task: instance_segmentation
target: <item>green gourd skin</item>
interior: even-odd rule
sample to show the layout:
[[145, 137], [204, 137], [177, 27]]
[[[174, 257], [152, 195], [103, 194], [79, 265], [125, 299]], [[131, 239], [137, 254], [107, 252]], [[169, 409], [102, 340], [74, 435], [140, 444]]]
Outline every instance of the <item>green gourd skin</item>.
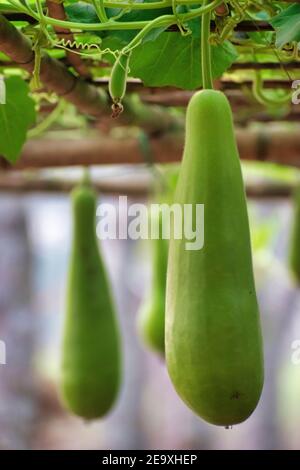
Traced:
[[[164, 358], [165, 352], [165, 313], [166, 291], [166, 282], [169, 244], [167, 239], [163, 239], [163, 233], [162, 212], [159, 210], [151, 213], [150, 222], [158, 225], [159, 229], [159, 239], [151, 239], [151, 244], [152, 276], [150, 290], [145, 302], [142, 306], [138, 315], [137, 322], [138, 333], [148, 347], [159, 354]], [[178, 167], [173, 165], [164, 170], [164, 185], [163, 190], [160, 184], [155, 190], [156, 196], [152, 202], [155, 204], [172, 204], [175, 189], [178, 178]]]
[[[160, 236], [160, 238], [156, 240], [151, 240], [152, 250], [152, 278], [150, 291], [146, 301], [143, 305], [138, 316], [138, 330], [141, 337], [148, 346], [153, 350], [164, 356], [165, 348], [165, 308], [166, 282], [168, 255], [168, 240], [164, 239]], [[156, 214], [156, 217], [159, 217], [160, 235], [161, 235], [161, 214]]]
[[122, 103], [121, 102], [124, 97], [126, 90], [127, 78], [129, 67], [129, 63], [130, 53], [124, 53], [122, 52], [116, 60], [112, 68], [111, 74], [109, 82], [109, 93], [114, 104]]
[[191, 409], [208, 422], [217, 425], [228, 426], [242, 422], [248, 418], [257, 406], [263, 386], [263, 356], [260, 323], [253, 274], [247, 208], [239, 158], [234, 135], [231, 109], [226, 97], [219, 91], [206, 90], [195, 93], [188, 106], [186, 121], [186, 140], [182, 164], [174, 202], [181, 204], [204, 204], [204, 245], [201, 250], [189, 251], [185, 249], [186, 240], [170, 239], [166, 302], [166, 361], [170, 377], [179, 395]]
[[289, 259], [290, 269], [292, 273], [294, 279], [297, 284], [300, 284], [300, 188], [297, 188], [294, 194], [294, 217], [292, 230], [291, 234], [290, 247]]
[[75, 414], [85, 419], [95, 419], [104, 416], [111, 408], [116, 399], [120, 385], [121, 366], [120, 351], [120, 338], [113, 304], [104, 266], [99, 251], [96, 236], [95, 220], [96, 206], [96, 194], [89, 186], [83, 184], [73, 190], [71, 197], [73, 206], [74, 232], [69, 271], [67, 297], [67, 305], [62, 348], [61, 381], [61, 389], [63, 401], [68, 409]]

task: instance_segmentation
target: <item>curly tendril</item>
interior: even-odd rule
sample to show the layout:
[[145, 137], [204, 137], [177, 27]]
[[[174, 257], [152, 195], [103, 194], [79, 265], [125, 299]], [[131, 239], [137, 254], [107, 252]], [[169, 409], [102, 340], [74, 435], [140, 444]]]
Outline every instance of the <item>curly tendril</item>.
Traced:
[[261, 73], [258, 71], [256, 71], [255, 74], [252, 87], [252, 91], [253, 95], [258, 102], [263, 105], [268, 107], [272, 107], [281, 106], [287, 104], [291, 101], [291, 92], [285, 93], [285, 96], [269, 96], [266, 92], [263, 87], [263, 79]]

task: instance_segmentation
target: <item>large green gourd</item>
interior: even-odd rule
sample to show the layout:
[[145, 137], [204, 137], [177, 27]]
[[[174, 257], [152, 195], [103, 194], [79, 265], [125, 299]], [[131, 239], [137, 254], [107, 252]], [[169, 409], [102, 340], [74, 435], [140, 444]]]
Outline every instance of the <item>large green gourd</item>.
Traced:
[[119, 333], [110, 291], [106, 274], [98, 248], [95, 224], [96, 194], [87, 184], [83, 184], [73, 190], [72, 196], [74, 227], [73, 243], [69, 269], [67, 300], [67, 307], [63, 338], [61, 383], [62, 395], [67, 408], [77, 415], [87, 419], [93, 419], [101, 417], [109, 411], [115, 401], [120, 385], [120, 356]]
[[289, 256], [290, 268], [296, 283], [300, 284], [300, 187], [295, 190], [294, 196], [294, 217], [292, 230], [290, 244], [290, 251]]
[[175, 199], [178, 204], [193, 204], [193, 216], [196, 203], [205, 204], [204, 247], [197, 251], [186, 251], [185, 246], [186, 240], [170, 240], [167, 285], [166, 320], [166, 360], [170, 376], [178, 393], [188, 406], [204, 419], [213, 424], [227, 426], [242, 422], [252, 413], [258, 402], [263, 384], [263, 360], [261, 330], [253, 274], [247, 209], [239, 159], [234, 134], [231, 110], [226, 97], [220, 91], [207, 90], [195, 93], [188, 106], [186, 121], [186, 138], [184, 154]]
[[155, 216], [160, 229], [160, 237], [151, 241], [152, 249], [151, 253], [152, 257], [152, 274], [151, 287], [148, 296], [139, 313], [138, 318], [138, 329], [141, 336], [146, 344], [155, 351], [163, 355], [165, 350], [165, 304], [166, 282], [168, 251], [168, 240], [162, 238], [162, 218], [160, 211], [151, 217], [153, 222]]

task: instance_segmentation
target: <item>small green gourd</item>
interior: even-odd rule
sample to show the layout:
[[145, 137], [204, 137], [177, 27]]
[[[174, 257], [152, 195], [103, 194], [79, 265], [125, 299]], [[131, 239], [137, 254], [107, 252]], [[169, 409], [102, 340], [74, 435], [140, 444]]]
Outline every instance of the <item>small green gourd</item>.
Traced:
[[114, 64], [112, 68], [109, 83], [109, 93], [113, 103], [112, 105], [113, 117], [117, 117], [123, 110], [122, 100], [125, 96], [127, 84], [127, 77], [129, 69], [130, 52], [121, 52]]

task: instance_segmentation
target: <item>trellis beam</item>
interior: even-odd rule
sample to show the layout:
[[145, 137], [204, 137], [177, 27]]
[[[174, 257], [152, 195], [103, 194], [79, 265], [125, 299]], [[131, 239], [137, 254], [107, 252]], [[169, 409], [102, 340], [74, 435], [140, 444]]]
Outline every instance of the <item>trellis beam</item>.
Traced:
[[[23, 173], [15, 173], [0, 175], [0, 192], [8, 192], [16, 194], [33, 193], [69, 193], [75, 185], [79, 183], [79, 179], [46, 178], [38, 173], [33, 175], [22, 172]], [[149, 178], [144, 178], [141, 182], [135, 175], [125, 182], [118, 181], [114, 178], [107, 178], [103, 180], [92, 179], [94, 188], [101, 194], [118, 195], [126, 195], [130, 197], [145, 198], [151, 194], [153, 186], [153, 179]], [[294, 186], [290, 184], [277, 182], [246, 184], [247, 197], [255, 199], [282, 199], [290, 197], [294, 191]]]
[[[135, 164], [169, 163], [181, 160], [184, 140], [183, 131], [158, 137], [149, 139], [147, 147], [147, 154], [143, 153], [146, 145], [137, 138], [127, 137], [123, 139], [119, 139], [103, 136], [95, 138], [89, 137], [82, 139], [50, 139], [32, 140], [26, 143], [20, 160], [14, 167], [2, 161], [2, 170], [45, 168], [93, 165]], [[241, 159], [276, 163], [300, 168], [300, 133], [298, 129], [292, 131], [280, 130], [266, 127], [265, 129], [257, 130], [238, 129], [236, 135]]]

